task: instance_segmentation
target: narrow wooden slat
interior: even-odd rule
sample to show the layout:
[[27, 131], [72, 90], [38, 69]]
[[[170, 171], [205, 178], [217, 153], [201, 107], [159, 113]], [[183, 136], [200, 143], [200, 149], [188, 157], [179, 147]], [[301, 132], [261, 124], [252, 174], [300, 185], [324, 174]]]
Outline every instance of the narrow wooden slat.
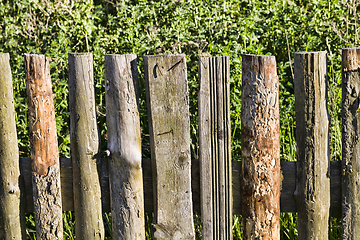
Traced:
[[185, 55], [164, 55], [160, 56], [144, 56], [145, 76], [145, 80], [147, 100], [149, 124], [150, 141], [153, 164], [154, 204], [154, 225], [155, 230], [154, 237], [158, 239], [195, 239], [193, 219], [191, 183], [190, 129], [189, 112], [188, 86], [186, 72], [186, 62]]
[[198, 115], [199, 119], [199, 147], [200, 181], [200, 187], [201, 191], [200, 198], [202, 229], [202, 239], [213, 239], [214, 232], [213, 227], [214, 222], [213, 217], [213, 181], [211, 153], [211, 126], [210, 124], [211, 120], [210, 115], [211, 111], [210, 106], [210, 69], [209, 58], [201, 57], [199, 60], [199, 73], [200, 81], [199, 83], [200, 87], [199, 92], [198, 107], [199, 111]]
[[202, 239], [232, 239], [232, 216], [232, 206], [231, 183], [231, 155], [230, 151], [231, 143], [230, 135], [229, 86], [229, 57], [200, 57], [199, 62], [200, 85], [199, 102], [199, 138], [200, 168], [201, 182], [202, 234]]
[[279, 85], [276, 68], [276, 61], [274, 56], [242, 55], [242, 104], [241, 123], [242, 157], [242, 197], [241, 201], [242, 209], [244, 231], [243, 233], [244, 239], [280, 239], [280, 185], [281, 181], [280, 176], [280, 159], [279, 104], [278, 97], [279, 89]]
[[68, 56], [69, 72], [69, 97], [71, 153], [72, 157], [74, 182], [73, 181], [74, 199], [74, 206], [76, 223], [75, 228], [76, 238], [85, 240], [100, 239], [104, 239], [105, 235], [102, 217], [101, 192], [99, 178], [97, 161], [99, 158], [99, 140], [96, 116], [93, 70], [93, 58], [91, 53], [70, 53]]
[[107, 124], [108, 148], [110, 152], [109, 161], [109, 168], [111, 203], [112, 231], [113, 239], [145, 239], [145, 232], [143, 184], [143, 180], [141, 162], [141, 134], [139, 113], [138, 106], [138, 86], [137, 57], [134, 53], [130, 55], [105, 55], [105, 79]]
[[360, 83], [360, 75], [359, 71], [360, 63], [360, 48], [347, 48], [342, 50], [342, 150], [343, 148], [342, 157], [343, 180], [342, 189], [343, 199], [342, 210], [343, 214], [342, 218], [343, 234], [343, 239], [359, 239], [360, 235], [360, 187], [359, 183], [360, 165], [360, 143], [359, 139], [360, 121], [359, 117]]
[[294, 84], [296, 120], [296, 131], [297, 153], [297, 186], [295, 195], [297, 202], [297, 209], [301, 209], [298, 214], [298, 225], [299, 239], [328, 239], [328, 232], [330, 212], [330, 179], [329, 175], [330, 171], [329, 134], [329, 117], [327, 107], [327, 79], [326, 52], [300, 52], [295, 54], [294, 77], [295, 75]]
[[0, 53], [0, 134], [0, 215], [0, 239], [8, 240], [17, 239], [26, 239], [25, 226], [24, 208], [20, 206], [20, 199], [21, 195], [20, 188], [20, 181], [19, 152], [17, 140], [13, 92], [12, 77], [10, 65], [10, 58], [8, 53]]
[[25, 66], [29, 123], [29, 128], [31, 148], [33, 196], [35, 213], [36, 235], [38, 239], [63, 239], [62, 204], [60, 178], [60, 172], [56, 126], [55, 113], [54, 108], [49, 64], [44, 55], [31, 55], [25, 54]]

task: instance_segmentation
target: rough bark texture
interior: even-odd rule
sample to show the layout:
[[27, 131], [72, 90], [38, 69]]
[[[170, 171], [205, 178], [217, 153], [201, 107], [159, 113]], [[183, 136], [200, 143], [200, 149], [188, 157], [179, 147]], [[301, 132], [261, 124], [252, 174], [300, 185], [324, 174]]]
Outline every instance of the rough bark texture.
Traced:
[[328, 228], [330, 205], [330, 175], [329, 128], [329, 116], [327, 110], [327, 79], [326, 52], [315, 52], [311, 53], [301, 52], [295, 54], [295, 74], [294, 85], [295, 99], [296, 121], [297, 163], [297, 185], [295, 193], [295, 197], [297, 201], [297, 209], [301, 209], [298, 214], [298, 225], [299, 239], [328, 239]]
[[50, 76], [50, 69], [49, 64], [44, 55], [29, 55], [25, 54], [25, 67], [28, 105], [29, 127], [31, 148], [32, 170], [32, 175], [34, 207], [36, 227], [36, 234], [38, 239], [63, 239], [62, 205], [60, 179], [58, 147], [55, 116], [52, 92], [52, 84]]
[[113, 239], [145, 239], [145, 232], [143, 182], [141, 160], [141, 136], [140, 121], [138, 107], [138, 86], [137, 57], [134, 53], [130, 55], [105, 55], [105, 78], [106, 104], [108, 147], [110, 152], [109, 161], [109, 167], [111, 206], [112, 228]]
[[150, 141], [153, 164], [154, 205], [154, 210], [155, 216], [153, 225], [155, 229], [154, 237], [158, 239], [195, 239], [193, 219], [191, 181], [190, 131], [189, 110], [188, 87], [186, 72], [186, 62], [185, 55], [164, 55], [160, 56], [144, 56], [145, 76], [149, 124]]
[[76, 238], [85, 240], [102, 239], [105, 237], [102, 216], [101, 193], [98, 170], [97, 161], [99, 157], [99, 139], [96, 118], [95, 98], [93, 72], [93, 58], [91, 53], [71, 53], [68, 55], [69, 71], [69, 92], [70, 124], [71, 152], [72, 157], [74, 182], [73, 184], [74, 196], [74, 206], [76, 223], [75, 228]]
[[13, 93], [12, 77], [11, 72], [8, 53], [0, 53], [0, 134], [0, 215], [0, 239], [8, 240], [17, 239], [26, 239], [24, 219], [25, 220], [23, 213], [20, 209], [20, 199], [21, 195], [20, 190], [20, 179], [19, 154], [17, 139]]
[[343, 239], [360, 239], [360, 187], [359, 183], [360, 167], [360, 143], [359, 139], [360, 131], [359, 109], [360, 105], [360, 76], [359, 72], [360, 62], [360, 48], [351, 48], [349, 49], [342, 49], [342, 138], [342, 166], [343, 172], [342, 176], [343, 180], [342, 189], [343, 201], [342, 210], [343, 218], [342, 222], [343, 230]]
[[201, 207], [202, 229], [202, 239], [232, 239], [232, 208], [231, 159], [230, 116], [230, 92], [229, 57], [200, 57], [199, 62], [200, 88], [199, 97], [199, 149], [200, 169]]
[[276, 62], [275, 57], [271, 56], [243, 55], [242, 58], [242, 85], [243, 89], [242, 96], [241, 130], [242, 136], [242, 195], [241, 199], [244, 231], [243, 233], [244, 239], [280, 239], [280, 226], [279, 222], [280, 212], [280, 145], [279, 130], [278, 79], [276, 69]]

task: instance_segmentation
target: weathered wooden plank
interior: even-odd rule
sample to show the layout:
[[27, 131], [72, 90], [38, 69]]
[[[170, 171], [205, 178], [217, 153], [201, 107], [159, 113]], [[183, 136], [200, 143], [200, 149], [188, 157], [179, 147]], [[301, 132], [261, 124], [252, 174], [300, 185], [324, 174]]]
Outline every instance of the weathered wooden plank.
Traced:
[[[296, 203], [294, 197], [296, 177], [296, 162], [281, 162], [282, 181], [281, 200], [281, 212], [297, 212]], [[65, 158], [60, 158], [61, 176], [61, 182], [63, 206], [63, 211], [74, 211], [72, 183], [73, 179], [71, 159]], [[341, 161], [330, 161], [331, 201], [331, 216], [341, 218]], [[142, 159], [144, 195], [145, 212], [150, 213], [154, 212], [153, 201], [151, 159]], [[31, 162], [30, 158], [20, 158], [21, 179], [25, 179], [25, 183], [21, 190], [26, 196], [26, 200], [24, 204], [27, 212], [33, 212], [32, 190], [31, 181]], [[108, 159], [101, 159], [99, 162], [99, 169], [102, 197], [102, 208], [103, 212], [110, 212], [110, 197], [108, 167]], [[200, 179], [199, 160], [192, 159], [192, 190], [193, 212], [197, 214], [201, 214], [200, 189]], [[241, 172], [241, 161], [232, 161], [233, 202], [237, 203], [241, 202], [240, 172]], [[233, 204], [233, 214], [240, 215], [241, 213], [240, 204]]]
[[185, 55], [163, 55], [159, 56], [144, 56], [146, 94], [148, 110], [150, 141], [153, 164], [154, 206], [154, 225], [155, 230], [154, 237], [158, 239], [195, 239], [193, 219], [191, 183], [190, 129], [189, 112], [188, 87], [186, 72], [186, 62]]
[[346, 48], [342, 50], [342, 150], [342, 161], [343, 177], [342, 192], [343, 196], [342, 213], [343, 239], [360, 239], [360, 187], [359, 183], [360, 165], [360, 145], [359, 136], [360, 124], [359, 115], [360, 75], [359, 71], [360, 63], [360, 48]]
[[242, 104], [241, 123], [242, 157], [242, 187], [242, 198], [241, 200], [244, 230], [243, 235], [245, 239], [280, 239], [280, 185], [281, 181], [280, 176], [280, 140], [279, 103], [278, 98], [279, 86], [276, 68], [276, 61], [274, 56], [244, 55], [242, 57]]
[[96, 118], [95, 98], [93, 72], [93, 58], [91, 53], [70, 53], [68, 56], [69, 72], [69, 96], [71, 153], [72, 157], [74, 181], [73, 185], [74, 195], [74, 206], [76, 223], [75, 228], [76, 238], [85, 240], [98, 239], [104, 239], [105, 235], [102, 217], [101, 192], [97, 162], [99, 158], [99, 139]]
[[295, 53], [294, 76], [294, 84], [296, 121], [297, 163], [297, 187], [295, 193], [295, 197], [297, 201], [297, 209], [301, 209], [298, 214], [298, 225], [299, 239], [328, 239], [328, 232], [330, 212], [330, 176], [329, 125], [329, 117], [327, 107], [327, 79], [326, 52], [301, 52]]
[[108, 139], [107, 144], [110, 152], [109, 161], [109, 168], [111, 204], [112, 230], [113, 239], [145, 239], [145, 232], [143, 182], [141, 160], [141, 134], [139, 113], [138, 106], [138, 84], [137, 57], [134, 53], [127, 55], [105, 55], [105, 77], [107, 128], [107, 133]]
[[201, 192], [201, 197], [202, 239], [232, 239], [232, 233], [232, 215], [231, 172], [231, 165], [230, 112], [229, 107], [230, 103], [229, 96], [229, 82], [230, 78], [229, 73], [229, 57], [200, 57], [199, 62], [200, 88], [199, 97], [199, 148]]
[[20, 207], [20, 200], [21, 196], [20, 187], [20, 181], [19, 152], [17, 138], [13, 92], [12, 77], [8, 53], [0, 53], [0, 133], [0, 200], [0, 239], [8, 240], [17, 239], [26, 239], [25, 224], [24, 209]]
[[200, 86], [198, 99], [199, 135], [199, 153], [200, 175], [200, 187], [201, 191], [200, 198], [202, 229], [202, 239], [213, 239], [214, 231], [215, 225], [214, 227], [213, 196], [213, 179], [211, 145], [211, 125], [210, 92], [210, 79], [211, 75], [209, 70], [210, 68], [209, 58], [203, 57], [199, 57], [199, 76], [200, 80], [199, 85]]
[[63, 239], [62, 205], [60, 179], [60, 173], [58, 147], [54, 106], [53, 102], [52, 87], [49, 64], [44, 55], [38, 55], [24, 54], [25, 66], [28, 107], [30, 141], [31, 145], [32, 173], [33, 196], [35, 213], [36, 235], [38, 239]]

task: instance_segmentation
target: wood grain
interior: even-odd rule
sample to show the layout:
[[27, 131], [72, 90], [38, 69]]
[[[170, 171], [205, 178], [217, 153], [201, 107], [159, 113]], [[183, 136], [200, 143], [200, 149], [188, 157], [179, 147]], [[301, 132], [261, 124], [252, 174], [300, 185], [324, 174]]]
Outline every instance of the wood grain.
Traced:
[[154, 237], [157, 239], [195, 239], [193, 219], [191, 181], [190, 127], [188, 87], [185, 55], [171, 55], [149, 56], [144, 56], [146, 94], [148, 113], [151, 153], [153, 164], [154, 204], [154, 225], [155, 230]]
[[294, 73], [295, 110], [296, 114], [296, 123], [297, 163], [297, 184], [295, 195], [297, 202], [297, 208], [302, 210], [298, 212], [298, 225], [299, 239], [328, 239], [328, 233], [330, 213], [330, 158], [329, 135], [329, 116], [327, 106], [327, 79], [326, 52], [300, 52], [295, 54]]
[[62, 201], [61, 195], [59, 158], [55, 115], [52, 91], [52, 86], [49, 63], [44, 55], [40, 55], [24, 54], [25, 63], [26, 83], [28, 110], [30, 139], [31, 149], [32, 171], [33, 196], [35, 215], [36, 235], [38, 239], [63, 239]]
[[139, 113], [138, 106], [138, 86], [137, 57], [134, 53], [127, 55], [105, 55], [105, 87], [107, 126], [107, 145], [110, 152], [109, 161], [109, 168], [111, 204], [112, 232], [113, 239], [145, 239], [145, 230], [143, 184], [143, 178], [141, 162], [141, 134]]
[[73, 174], [74, 206], [76, 223], [75, 228], [76, 239], [92, 240], [93, 239], [104, 239], [105, 235], [102, 217], [101, 198], [101, 190], [98, 171], [99, 147], [99, 135], [97, 126], [93, 70], [93, 57], [91, 53], [69, 53], [68, 57], [69, 73], [69, 96], [71, 153], [73, 166]]

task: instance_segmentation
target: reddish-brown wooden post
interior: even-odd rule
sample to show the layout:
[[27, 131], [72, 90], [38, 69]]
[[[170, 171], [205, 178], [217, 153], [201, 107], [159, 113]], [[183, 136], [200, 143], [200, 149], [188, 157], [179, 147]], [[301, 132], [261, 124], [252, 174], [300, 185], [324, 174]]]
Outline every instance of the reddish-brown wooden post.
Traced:
[[91, 53], [70, 53], [68, 56], [69, 72], [69, 98], [70, 120], [71, 153], [73, 165], [73, 174], [74, 206], [76, 223], [75, 227], [76, 239], [96, 240], [105, 238], [104, 227], [102, 217], [102, 210], [101, 193], [98, 170], [99, 148], [99, 138], [96, 118], [95, 97], [93, 71], [93, 58]]
[[280, 150], [278, 93], [279, 87], [275, 56], [242, 55], [242, 111], [241, 115], [242, 135], [242, 194], [241, 199], [244, 230], [243, 235], [245, 239], [280, 239], [280, 226], [279, 222], [280, 214]]
[[0, 110], [0, 190], [0, 239], [8, 240], [17, 239], [26, 239], [25, 226], [25, 219], [24, 212], [20, 211], [20, 182], [19, 153], [17, 141], [17, 137], [14, 104], [12, 78], [8, 53], [0, 53], [0, 101], [1, 105]]
[[51, 82], [50, 73], [49, 61], [46, 60], [44, 55], [31, 55], [25, 54], [25, 67], [28, 105], [29, 115], [29, 128], [31, 148], [33, 192], [35, 217], [36, 225], [36, 234], [38, 239], [63, 239], [62, 205], [60, 179], [60, 173], [56, 124]]
[[134, 53], [127, 55], [105, 55], [105, 79], [106, 101], [108, 148], [110, 152], [109, 161], [109, 178], [111, 201], [111, 211], [113, 235], [113, 239], [145, 239], [144, 201], [143, 188], [143, 180], [141, 156], [141, 134], [139, 113], [138, 106], [138, 86], [137, 57]]
[[299, 52], [294, 55], [294, 80], [296, 127], [297, 159], [297, 175], [296, 190], [294, 194], [296, 199], [298, 212], [298, 225], [299, 239], [328, 239], [328, 233], [330, 210], [330, 161], [329, 138], [329, 117], [327, 107], [327, 79], [326, 52]]

